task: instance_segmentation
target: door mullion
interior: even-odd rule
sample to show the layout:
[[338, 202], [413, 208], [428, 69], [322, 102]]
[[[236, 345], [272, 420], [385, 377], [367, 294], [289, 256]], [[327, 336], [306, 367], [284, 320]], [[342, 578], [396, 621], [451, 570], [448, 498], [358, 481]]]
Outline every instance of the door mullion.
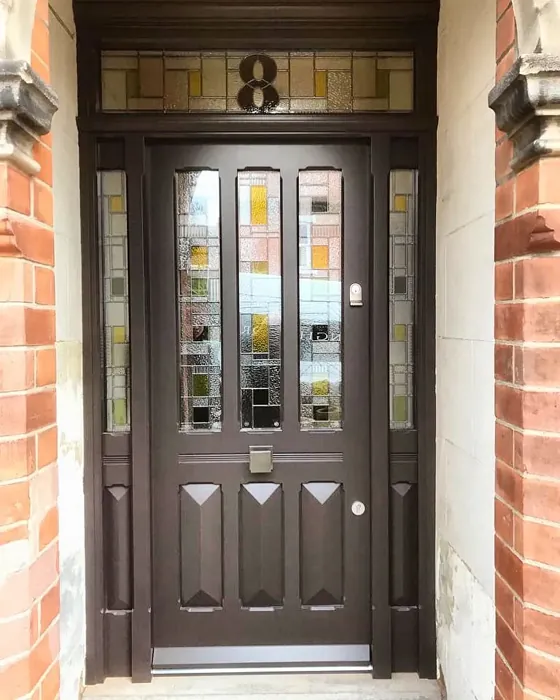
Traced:
[[282, 169], [282, 259], [283, 333], [283, 431], [293, 435], [299, 431], [299, 321], [298, 298], [298, 171], [296, 167]]
[[221, 258], [222, 278], [222, 309], [223, 397], [223, 433], [228, 438], [235, 438], [239, 433], [239, 347], [238, 265], [237, 242], [237, 209], [236, 205], [237, 191], [237, 172], [233, 166], [220, 167], [221, 209], [221, 243], [222, 254]]

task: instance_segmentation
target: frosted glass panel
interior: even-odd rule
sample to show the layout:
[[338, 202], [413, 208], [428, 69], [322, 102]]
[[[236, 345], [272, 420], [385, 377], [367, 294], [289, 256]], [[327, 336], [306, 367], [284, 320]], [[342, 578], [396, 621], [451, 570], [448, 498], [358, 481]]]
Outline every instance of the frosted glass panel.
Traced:
[[103, 284], [103, 320], [105, 391], [105, 431], [112, 433], [130, 432], [130, 346], [128, 248], [128, 230], [126, 184], [126, 174], [122, 171], [100, 171], [98, 175], [98, 195]]
[[299, 302], [300, 366], [300, 422], [302, 429], [339, 429], [342, 425], [342, 187], [342, 173], [334, 170], [299, 172]]
[[243, 429], [278, 429], [281, 425], [281, 332], [282, 328], [281, 227], [281, 182], [279, 172], [275, 171], [238, 172], [238, 250], [240, 335], [241, 425]]
[[222, 360], [220, 226], [220, 180], [218, 171], [201, 170], [176, 174], [177, 230], [177, 283], [179, 318], [180, 404], [180, 431], [187, 432], [205, 430], [220, 431], [222, 423]]
[[390, 175], [389, 279], [390, 283], [389, 295], [390, 343], [390, 429], [410, 429], [414, 427], [414, 341], [417, 221], [418, 194], [417, 189], [417, 170], [393, 170]]

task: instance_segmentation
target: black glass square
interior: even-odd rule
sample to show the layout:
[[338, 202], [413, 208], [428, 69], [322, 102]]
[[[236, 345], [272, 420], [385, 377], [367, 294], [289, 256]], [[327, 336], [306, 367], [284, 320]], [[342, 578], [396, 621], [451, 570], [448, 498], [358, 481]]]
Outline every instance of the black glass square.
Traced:
[[278, 428], [280, 425], [280, 406], [254, 406], [253, 411], [254, 421], [253, 426], [255, 429], [272, 428]]
[[406, 294], [407, 290], [407, 281], [405, 276], [396, 276], [394, 279], [394, 294]]
[[314, 421], [321, 422], [325, 422], [329, 420], [329, 406], [325, 405], [313, 405], [313, 417]]
[[329, 341], [329, 329], [328, 325], [324, 325], [314, 324], [312, 327], [312, 341]]
[[257, 406], [267, 406], [269, 402], [269, 391], [266, 389], [257, 389], [253, 391], [254, 405]]
[[311, 209], [312, 213], [328, 213], [328, 201], [327, 197], [312, 197], [311, 205]]
[[210, 411], [209, 407], [193, 407], [193, 423], [197, 424], [198, 423], [209, 423]]
[[208, 341], [208, 326], [193, 326], [193, 341], [197, 342]]

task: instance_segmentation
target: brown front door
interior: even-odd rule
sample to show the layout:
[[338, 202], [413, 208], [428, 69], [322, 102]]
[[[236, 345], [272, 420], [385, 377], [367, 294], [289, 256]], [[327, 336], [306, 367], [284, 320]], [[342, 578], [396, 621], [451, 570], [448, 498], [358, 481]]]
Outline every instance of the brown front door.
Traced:
[[149, 224], [153, 502], [153, 628], [154, 666], [162, 668], [246, 665], [357, 665], [369, 663], [371, 635], [370, 576], [370, 404], [369, 153], [366, 146], [340, 143], [324, 145], [254, 144], [155, 145], [150, 151]]

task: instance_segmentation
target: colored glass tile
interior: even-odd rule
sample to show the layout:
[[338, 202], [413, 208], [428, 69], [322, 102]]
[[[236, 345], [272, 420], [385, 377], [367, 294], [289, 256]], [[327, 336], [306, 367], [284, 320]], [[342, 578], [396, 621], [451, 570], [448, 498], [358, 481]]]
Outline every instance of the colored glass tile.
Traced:
[[109, 198], [109, 211], [113, 213], [116, 212], [120, 213], [124, 211], [124, 200], [123, 196], [113, 196]]
[[117, 344], [121, 344], [126, 342], [126, 328], [123, 326], [116, 326], [112, 328], [113, 334], [113, 343]]
[[[342, 172], [333, 170], [319, 171], [300, 171], [299, 176], [299, 290], [300, 384], [299, 388], [300, 404], [300, 425], [303, 430], [323, 429], [340, 429], [342, 425], [342, 413], [340, 402], [342, 391], [342, 356], [341, 352], [342, 286], [341, 254], [342, 246]], [[309, 244], [318, 240], [321, 244]]]
[[254, 274], [268, 274], [268, 261], [258, 261], [256, 262], [251, 262], [251, 272]]
[[268, 314], [253, 314], [252, 319], [252, 337], [253, 353], [264, 353], [268, 352], [269, 337], [268, 328]]
[[327, 71], [315, 71], [315, 97], [324, 98], [327, 96]]
[[239, 295], [239, 338], [241, 399], [240, 403], [241, 425], [243, 429], [272, 429], [281, 427], [281, 334], [282, 316], [281, 265], [280, 174], [275, 171], [255, 171], [239, 171], [237, 192], [238, 216]]
[[191, 246], [191, 266], [199, 268], [208, 268], [208, 246], [197, 246]]
[[393, 211], [398, 212], [406, 212], [407, 208], [407, 202], [408, 198], [404, 195], [395, 195], [394, 200]]
[[[268, 53], [276, 65], [276, 76], [272, 83], [279, 97], [276, 106], [270, 110], [279, 113], [369, 112], [376, 111], [412, 111], [414, 103], [414, 60], [411, 52], [311, 51]], [[244, 84], [240, 74], [240, 63], [249, 55], [238, 51], [207, 52], [199, 51], [165, 53], [138, 51], [122, 57], [121, 52], [102, 51], [102, 110], [110, 111], [241, 112], [238, 96]], [[258, 80], [263, 73], [261, 61], [254, 64], [253, 77]], [[255, 106], [264, 98], [258, 87], [253, 94]]]
[[180, 432], [220, 431], [222, 424], [222, 335], [220, 270], [220, 181], [218, 171], [203, 170], [177, 173], [175, 182], [177, 209], [176, 213], [177, 225], [176, 249], [179, 311], [180, 382]]
[[188, 76], [188, 92], [190, 97], [201, 97], [201, 74], [199, 70], [194, 71], [189, 71]]
[[315, 270], [324, 270], [328, 269], [329, 265], [329, 250], [328, 246], [313, 245], [312, 248], [312, 268]]
[[197, 397], [205, 397], [209, 396], [209, 378], [208, 374], [201, 374], [195, 373], [192, 378], [193, 380], [193, 395]]
[[402, 324], [398, 324], [393, 327], [393, 337], [395, 341], [405, 341], [407, 336], [407, 329], [406, 325]]
[[267, 191], [265, 186], [255, 185], [251, 187], [251, 226], [267, 226]]
[[122, 429], [127, 427], [128, 420], [127, 419], [127, 401], [123, 398], [118, 399], [113, 399], [112, 403], [113, 405], [113, 416], [114, 426]]

